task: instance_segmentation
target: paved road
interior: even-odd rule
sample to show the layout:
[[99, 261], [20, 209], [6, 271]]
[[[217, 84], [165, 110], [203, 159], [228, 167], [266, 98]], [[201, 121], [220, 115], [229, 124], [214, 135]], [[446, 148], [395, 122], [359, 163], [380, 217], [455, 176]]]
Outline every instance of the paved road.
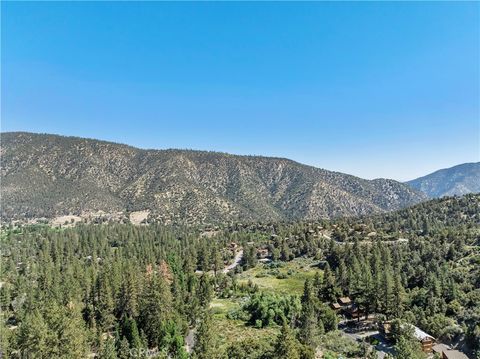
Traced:
[[242, 250], [244, 249], [240, 249], [235, 255], [233, 263], [227, 266], [223, 269], [223, 273], [226, 274], [233, 270], [239, 265], [242, 260], [244, 251]]
[[[185, 339], [185, 346], [187, 353], [191, 353], [195, 344], [195, 336], [196, 328], [190, 328]], [[235, 269], [241, 262], [243, 257], [243, 253], [244, 253], [243, 249], [240, 249], [236, 254], [232, 263], [224, 268], [222, 272], [226, 274]]]
[[193, 349], [195, 342], [195, 336], [196, 328], [190, 328], [188, 332], [186, 337], [185, 338], [185, 346], [187, 353], [191, 353], [193, 350]]
[[[224, 268], [222, 271], [223, 274], [227, 274], [228, 273], [234, 269], [240, 264], [243, 257], [243, 253], [244, 253], [243, 249], [240, 249], [236, 254], [233, 261], [230, 265], [224, 267]], [[200, 274], [201, 274], [204, 272], [200, 270], [196, 270], [195, 273]], [[212, 270], [208, 272], [206, 273], [212, 275], [215, 273]]]
[[342, 334], [347, 337], [357, 342], [361, 342], [365, 338], [369, 336], [375, 337], [380, 342], [376, 345], [368, 344], [372, 349], [376, 351], [378, 359], [383, 359], [387, 355], [393, 355], [394, 351], [393, 346], [389, 343], [387, 343], [381, 335], [379, 335], [378, 331], [374, 331], [358, 333], [348, 333], [341, 329]]
[[[408, 243], [409, 241], [409, 239], [403, 238], [398, 238], [400, 239], [392, 240], [382, 240], [380, 241], [384, 244], [397, 244]], [[350, 241], [344, 242], [338, 241], [334, 239], [324, 236], [325, 238], [333, 240], [335, 243], [341, 245], [352, 244], [355, 243]], [[361, 240], [360, 239], [359, 244], [371, 244], [376, 243], [376, 242], [369, 240]]]

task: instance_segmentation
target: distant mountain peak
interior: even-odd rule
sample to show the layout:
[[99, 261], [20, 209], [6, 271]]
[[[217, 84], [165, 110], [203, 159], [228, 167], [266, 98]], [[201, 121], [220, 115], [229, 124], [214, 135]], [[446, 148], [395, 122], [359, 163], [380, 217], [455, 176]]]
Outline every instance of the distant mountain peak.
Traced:
[[466, 163], [443, 169], [438, 170], [432, 173], [422, 177], [406, 182], [409, 185], [413, 188], [424, 193], [431, 198], [438, 198], [446, 196], [461, 195], [480, 192], [480, 162], [474, 163]]

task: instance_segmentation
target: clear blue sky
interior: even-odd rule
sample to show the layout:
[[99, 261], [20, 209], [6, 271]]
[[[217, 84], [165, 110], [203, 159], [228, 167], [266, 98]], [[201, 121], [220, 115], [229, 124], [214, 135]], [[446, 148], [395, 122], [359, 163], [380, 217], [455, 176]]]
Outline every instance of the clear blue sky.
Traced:
[[2, 131], [33, 131], [105, 139], [145, 148], [187, 148], [286, 157], [323, 168], [345, 172], [368, 178], [385, 177], [407, 180], [440, 168], [480, 159], [480, 142], [479, 2], [378, 3], [218, 3], [112, 2], [50, 3], [2, 2], [1, 46], [2, 92]]

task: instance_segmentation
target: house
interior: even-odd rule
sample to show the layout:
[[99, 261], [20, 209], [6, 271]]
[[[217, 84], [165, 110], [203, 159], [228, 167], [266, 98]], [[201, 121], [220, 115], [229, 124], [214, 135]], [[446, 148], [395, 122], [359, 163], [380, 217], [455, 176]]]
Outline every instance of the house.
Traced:
[[338, 300], [339, 304], [343, 307], [346, 307], [351, 305], [352, 303], [351, 299], [348, 297], [340, 297]]
[[364, 312], [360, 310], [360, 308], [355, 304], [353, 304], [349, 306], [345, 308], [344, 309], [345, 313], [349, 318], [354, 319], [358, 319], [364, 315]]
[[445, 350], [447, 351], [443, 351], [442, 359], [468, 359], [468, 357], [463, 353], [457, 350]]
[[382, 336], [388, 340], [391, 339], [391, 322], [389, 321], [384, 321], [386, 322], [380, 323], [378, 330], [379, 329], [380, 334], [382, 334]]
[[259, 259], [263, 259], [269, 257], [270, 254], [268, 249], [266, 248], [259, 248], [257, 251], [257, 256]]
[[[413, 333], [415, 338], [418, 340], [421, 345], [422, 351], [426, 353], [436, 353], [440, 355], [444, 352], [445, 349], [450, 349], [449, 347], [443, 344], [435, 344], [435, 338], [423, 331], [419, 328], [415, 326], [411, 325], [414, 331]], [[379, 325], [379, 331], [387, 340], [391, 339], [392, 335], [392, 329], [390, 321], [385, 321]]]
[[443, 356], [443, 352], [452, 349], [447, 345], [442, 343], [438, 343], [432, 347], [432, 350], [433, 354], [437, 354], [441, 359]]
[[422, 351], [426, 353], [430, 353], [433, 351], [433, 347], [435, 343], [435, 338], [432, 336], [423, 331], [419, 328], [415, 326], [411, 326], [414, 328], [414, 335], [416, 339], [420, 342], [422, 349]]
[[340, 310], [341, 309], [341, 305], [339, 303], [335, 302], [334, 302], [330, 304], [331, 308], [336, 311]]

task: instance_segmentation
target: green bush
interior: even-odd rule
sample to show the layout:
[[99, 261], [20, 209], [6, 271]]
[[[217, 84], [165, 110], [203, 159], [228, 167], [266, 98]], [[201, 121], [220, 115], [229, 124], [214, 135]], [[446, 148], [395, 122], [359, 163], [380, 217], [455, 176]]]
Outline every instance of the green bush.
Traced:
[[289, 322], [292, 317], [297, 316], [301, 308], [300, 300], [295, 296], [281, 295], [270, 293], [256, 293], [250, 298], [248, 302], [243, 305], [242, 310], [246, 312], [250, 316], [248, 320], [249, 324], [259, 327], [265, 327], [274, 324], [280, 325], [285, 321]]

